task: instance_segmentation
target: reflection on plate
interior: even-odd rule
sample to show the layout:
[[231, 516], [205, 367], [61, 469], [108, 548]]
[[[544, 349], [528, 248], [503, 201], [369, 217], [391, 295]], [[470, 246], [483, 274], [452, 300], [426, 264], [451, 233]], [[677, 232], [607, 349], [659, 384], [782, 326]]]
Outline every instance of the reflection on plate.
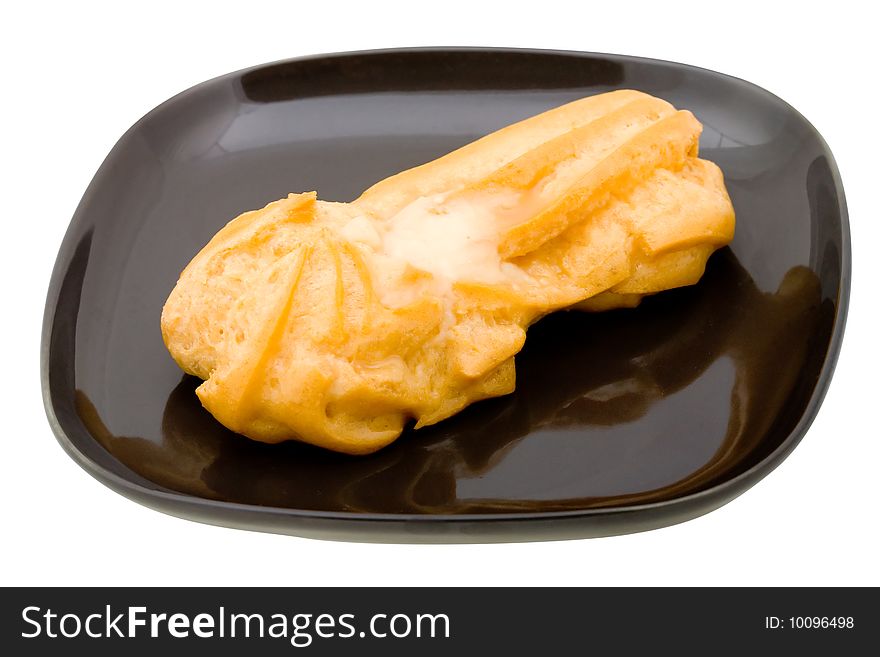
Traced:
[[[809, 336], [831, 332], [833, 309], [821, 305], [818, 279], [808, 268], [792, 268], [775, 294], [760, 293], [727, 249], [715, 256], [702, 285], [649, 299], [641, 309], [594, 315], [567, 313], [551, 316], [536, 327], [518, 361], [520, 386], [513, 395], [480, 403], [455, 418], [417, 432], [409, 431], [401, 441], [372, 456], [350, 457], [297, 443], [267, 445], [244, 439], [226, 429], [201, 407], [193, 389], [202, 381], [186, 376], [168, 397], [163, 416], [161, 442], [111, 434], [85, 393], [77, 390], [77, 408], [88, 428], [107, 450], [135, 472], [171, 490], [223, 500], [260, 505], [325, 510], [342, 509], [372, 513], [467, 513], [580, 509], [667, 500], [695, 491], [760, 460], [760, 442], [781, 414], [809, 354]], [[685, 388], [699, 389], [698, 394], [678, 395]]]

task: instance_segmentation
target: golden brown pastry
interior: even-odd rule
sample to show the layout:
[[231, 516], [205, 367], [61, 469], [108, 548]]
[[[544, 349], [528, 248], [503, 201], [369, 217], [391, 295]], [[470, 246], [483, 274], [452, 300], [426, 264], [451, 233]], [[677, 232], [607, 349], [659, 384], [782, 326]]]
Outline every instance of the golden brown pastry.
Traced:
[[445, 419], [476, 400], [511, 393], [515, 384], [514, 356], [524, 344], [526, 327], [545, 314], [565, 307], [595, 310], [635, 306], [644, 295], [697, 282], [712, 251], [732, 240], [735, 216], [718, 167], [696, 157], [701, 124], [689, 113], [637, 91], [619, 91], [581, 99], [495, 132], [437, 160], [390, 177], [347, 204], [316, 201], [316, 193], [295, 194], [238, 217], [223, 228], [184, 270], [162, 313], [162, 333], [170, 353], [184, 370], [206, 380], [196, 391], [204, 406], [228, 428], [265, 443], [296, 439], [350, 454], [371, 453], [397, 438], [410, 418], [417, 428]]

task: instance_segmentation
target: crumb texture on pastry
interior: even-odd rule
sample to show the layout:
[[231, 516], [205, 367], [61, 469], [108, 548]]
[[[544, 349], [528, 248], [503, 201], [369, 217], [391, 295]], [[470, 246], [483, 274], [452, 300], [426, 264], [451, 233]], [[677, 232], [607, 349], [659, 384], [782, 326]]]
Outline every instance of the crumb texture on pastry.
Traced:
[[199, 252], [182, 273], [163, 310], [161, 328], [168, 350], [183, 370], [205, 380], [196, 391], [203, 405], [224, 425], [257, 441], [272, 442], [295, 439], [354, 455], [372, 452], [395, 440], [411, 419], [417, 428], [441, 421], [477, 400], [511, 393], [515, 384], [514, 356], [523, 346], [528, 326], [547, 313], [568, 308], [595, 311], [634, 306], [646, 295], [698, 282], [710, 254], [733, 238], [734, 213], [718, 166], [697, 157], [700, 123], [689, 113], [643, 93], [625, 90], [584, 98], [507, 127], [434, 161], [382, 180], [351, 203], [322, 202], [314, 192], [294, 194], [232, 220]]

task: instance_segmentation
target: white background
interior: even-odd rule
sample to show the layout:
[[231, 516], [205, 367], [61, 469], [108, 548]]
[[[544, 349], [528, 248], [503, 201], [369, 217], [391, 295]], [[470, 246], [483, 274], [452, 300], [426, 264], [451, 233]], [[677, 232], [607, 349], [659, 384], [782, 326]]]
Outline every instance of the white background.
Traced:
[[[164, 3], [17, 3], [4, 7], [0, 39], [2, 210], [2, 407], [4, 414], [0, 475], [2, 518], [0, 584], [435, 585], [613, 585], [880, 584], [878, 520], [880, 450], [877, 389], [878, 177], [878, 151], [876, 21], [867, 15], [871, 3], [722, 3], [454, 2]], [[773, 91], [799, 109], [824, 135], [836, 157], [846, 189], [852, 223], [854, 262], [851, 312], [837, 372], [821, 412], [803, 442], [778, 469], [739, 499], [704, 517], [673, 527], [625, 537], [551, 543], [462, 546], [367, 545], [325, 542], [212, 527], [166, 516], [124, 499], [88, 476], [58, 446], [46, 421], [41, 401], [38, 362], [41, 319], [51, 268], [70, 216], [102, 159], [126, 129], [156, 104], [200, 81], [247, 66], [305, 54], [370, 48], [419, 45], [487, 45], [555, 48], [631, 54], [690, 63], [741, 77]]]

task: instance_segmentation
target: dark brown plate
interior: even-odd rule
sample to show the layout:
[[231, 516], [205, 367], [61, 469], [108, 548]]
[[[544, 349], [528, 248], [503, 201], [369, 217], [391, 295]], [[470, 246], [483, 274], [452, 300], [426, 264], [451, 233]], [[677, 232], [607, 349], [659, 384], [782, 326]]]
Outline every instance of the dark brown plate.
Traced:
[[[463, 542], [587, 537], [645, 530], [694, 518], [735, 498], [778, 465], [806, 433], [829, 383], [843, 331], [850, 276], [850, 243], [843, 190], [831, 153], [809, 122], [779, 98], [747, 82], [684, 65], [618, 56], [546, 51], [448, 49], [363, 52], [292, 60], [235, 73], [195, 86], [149, 113], [123, 136], [94, 178], [72, 221], [57, 261], [48, 296], [42, 347], [43, 388], [48, 416], [62, 446], [86, 470], [122, 495], [174, 515], [235, 527], [347, 540]], [[159, 329], [160, 310], [182, 267], [229, 218], [294, 191], [318, 190], [326, 200], [348, 201], [376, 180], [449, 151], [501, 126], [577, 98], [619, 88], [638, 88], [693, 111], [703, 123], [702, 154], [723, 168], [739, 221], [733, 245], [715, 254], [700, 285], [648, 298], [639, 309], [595, 315], [561, 312], [536, 324], [517, 360], [518, 390], [511, 396], [483, 402], [436, 426], [404, 435], [391, 446], [369, 457], [347, 457], [296, 443], [267, 446], [228, 432], [203, 410], [193, 392], [199, 381], [182, 375], [163, 347]]]

